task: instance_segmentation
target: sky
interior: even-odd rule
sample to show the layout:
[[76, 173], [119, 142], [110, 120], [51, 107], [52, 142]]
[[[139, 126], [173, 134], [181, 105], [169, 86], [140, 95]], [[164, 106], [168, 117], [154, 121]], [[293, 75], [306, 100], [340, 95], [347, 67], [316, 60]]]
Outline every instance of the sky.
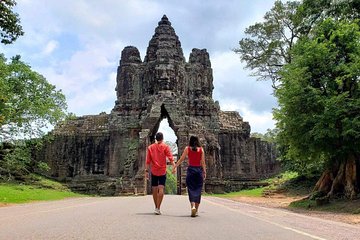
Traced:
[[[78, 116], [98, 114], [102, 112], [110, 113], [116, 101], [116, 73], [122, 50], [127, 46], [136, 46], [139, 50], [143, 61], [147, 47], [157, 25], [163, 15], [167, 16], [180, 40], [184, 55], [187, 61], [192, 48], [207, 49], [212, 64], [214, 84], [213, 99], [219, 101], [221, 110], [228, 111], [238, 111], [245, 121], [250, 123], [251, 132], [265, 133], [267, 129], [273, 129], [275, 123], [272, 117], [272, 110], [277, 104], [269, 81], [256, 81], [256, 77], [249, 76], [251, 72], [244, 68], [245, 64], [240, 61], [239, 56], [231, 50], [237, 48], [239, 40], [243, 38], [245, 29], [256, 22], [261, 22], [265, 13], [273, 6], [275, 0], [83, 0], [17, 0], [15, 11], [19, 14], [25, 35], [20, 37], [13, 45], [0, 45], [0, 51], [8, 58], [19, 54], [23, 60], [65, 94], [68, 105], [68, 112], [74, 113]], [[169, 129], [166, 120], [161, 123], [160, 130], [167, 133]]]

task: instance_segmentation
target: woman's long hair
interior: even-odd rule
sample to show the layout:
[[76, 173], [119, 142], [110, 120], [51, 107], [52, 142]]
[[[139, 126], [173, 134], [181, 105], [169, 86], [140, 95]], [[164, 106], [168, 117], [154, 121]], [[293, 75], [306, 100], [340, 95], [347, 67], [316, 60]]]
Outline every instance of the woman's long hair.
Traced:
[[196, 151], [198, 146], [199, 148], [200, 146], [200, 145], [198, 137], [194, 136], [191, 136], [189, 141], [189, 145], [193, 151]]

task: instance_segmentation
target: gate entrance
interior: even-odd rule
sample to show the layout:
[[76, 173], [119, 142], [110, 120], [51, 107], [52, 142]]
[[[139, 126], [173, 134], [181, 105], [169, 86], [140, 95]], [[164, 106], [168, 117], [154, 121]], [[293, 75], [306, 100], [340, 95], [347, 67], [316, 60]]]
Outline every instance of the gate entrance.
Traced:
[[[150, 144], [155, 142], [154, 136], [158, 132], [162, 132], [164, 135], [164, 143], [168, 145], [170, 148], [174, 158], [175, 163], [178, 157], [178, 149], [177, 142], [178, 144], [177, 138], [174, 131], [170, 126], [166, 109], [162, 105], [162, 114], [160, 118], [160, 123], [155, 125], [153, 130], [149, 136], [149, 140]], [[167, 160], [167, 167], [165, 191], [165, 194], [181, 194], [180, 187], [180, 178], [178, 181], [178, 174], [180, 177], [181, 171], [179, 167], [175, 174], [172, 174], [172, 167], [171, 163]], [[147, 193], [149, 194], [151, 193], [150, 180], [146, 183], [148, 184]]]

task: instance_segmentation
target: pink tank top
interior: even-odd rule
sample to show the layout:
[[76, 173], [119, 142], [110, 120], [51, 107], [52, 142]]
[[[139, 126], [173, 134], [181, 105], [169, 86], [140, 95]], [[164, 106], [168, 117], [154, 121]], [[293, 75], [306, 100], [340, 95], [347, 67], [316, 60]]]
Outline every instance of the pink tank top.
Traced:
[[197, 147], [197, 150], [195, 151], [194, 152], [190, 146], [188, 146], [188, 152], [189, 166], [197, 166], [195, 167], [201, 166], [201, 160], [202, 152], [202, 148]]

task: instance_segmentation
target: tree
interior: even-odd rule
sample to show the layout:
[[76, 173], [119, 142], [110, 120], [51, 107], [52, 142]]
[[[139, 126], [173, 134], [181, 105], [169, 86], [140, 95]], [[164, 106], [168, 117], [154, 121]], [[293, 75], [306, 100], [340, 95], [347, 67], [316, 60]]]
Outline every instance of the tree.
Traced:
[[16, 0], [1, 0], [0, 3], [0, 33], [1, 43], [5, 44], [9, 44], [13, 42], [20, 36], [24, 34], [22, 30], [22, 26], [20, 24], [20, 20], [18, 14], [14, 13], [12, 9], [16, 4]]
[[277, 0], [271, 10], [265, 14], [263, 22], [249, 26], [245, 31], [246, 37], [239, 41], [239, 47], [234, 49], [234, 52], [240, 55], [240, 60], [246, 63], [245, 67], [253, 71], [251, 75], [258, 77], [258, 80], [271, 80], [273, 88], [276, 90], [277, 86], [280, 82], [280, 77], [279, 72], [285, 64], [291, 63], [292, 59], [291, 50], [298, 39], [309, 34], [314, 27], [319, 24], [325, 19], [330, 17], [336, 20], [350, 20], [359, 19], [360, 15], [360, 0], [316, 0], [290, 1], [283, 3], [279, 0]]
[[[253, 25], [246, 29], [247, 38], [240, 40], [240, 48], [233, 50], [240, 55], [241, 60], [246, 62], [246, 67], [254, 71], [252, 75], [258, 76], [260, 80], [272, 79], [275, 96], [282, 98], [278, 109], [273, 112], [279, 121], [277, 125], [279, 129], [276, 139], [281, 159], [290, 169], [295, 170], [305, 175], [311, 175], [326, 168], [315, 189], [324, 192], [329, 196], [333, 195], [337, 192], [352, 198], [357, 192], [359, 176], [353, 173], [357, 168], [359, 157], [356, 153], [344, 149], [353, 149], [353, 145], [358, 143], [356, 138], [350, 138], [349, 134], [357, 134], [357, 126], [358, 116], [350, 111], [358, 112], [356, 96], [352, 95], [348, 103], [347, 91], [341, 92], [325, 101], [321, 94], [315, 94], [323, 88], [329, 90], [331, 83], [343, 81], [343, 86], [353, 86], [358, 85], [358, 81], [344, 81], [352, 74], [356, 75], [356, 71], [333, 72], [339, 67], [331, 62], [322, 61], [320, 56], [328, 54], [325, 50], [320, 53], [325, 41], [316, 42], [315, 39], [321, 40], [319, 33], [331, 24], [322, 25], [324, 21], [333, 20], [334, 27], [338, 23], [353, 25], [360, 25], [360, 0], [303, 0], [284, 3], [276, 1], [274, 7], [264, 16], [264, 22]], [[327, 72], [323, 66], [311, 66], [311, 57], [306, 58], [300, 54], [312, 54], [304, 47], [306, 42], [314, 44], [313, 50], [319, 50], [318, 62], [331, 69]], [[339, 53], [327, 46], [330, 53], [341, 58], [340, 50], [349, 49], [351, 44], [356, 45], [354, 41], [341, 43], [347, 46], [342, 49], [340, 43], [332, 43], [338, 47]], [[341, 148], [330, 144], [325, 136], [333, 136], [339, 143], [343, 144]], [[314, 86], [306, 84], [322, 84], [321, 81], [310, 82], [316, 79], [327, 79], [325, 85]], [[347, 52], [346, 59], [354, 58], [356, 51], [353, 47], [354, 53]], [[339, 28], [331, 28], [327, 33], [330, 37], [333, 31], [339, 33]], [[339, 119], [333, 123], [326, 123], [325, 119]], [[337, 155], [333, 153], [334, 149], [340, 149]], [[329, 151], [325, 151], [321, 146], [327, 146]], [[302, 43], [293, 50], [299, 40]], [[355, 176], [357, 180], [351, 183], [351, 179]], [[300, 66], [300, 59], [304, 60]], [[323, 92], [324, 96], [330, 92]], [[310, 111], [315, 109], [319, 110], [314, 112]], [[292, 63], [296, 57], [296, 63]], [[314, 60], [313, 64], [319, 64]], [[352, 66], [357, 65], [353, 61]], [[341, 66], [345, 68], [346, 64]]]
[[168, 194], [176, 194], [177, 192], [177, 182], [176, 175], [172, 174], [172, 167], [169, 166], [167, 167], [166, 178], [165, 193]]
[[264, 141], [271, 142], [269, 143], [274, 143], [276, 142], [276, 138], [278, 130], [276, 129], [267, 129], [267, 132], [265, 134], [257, 133], [258, 132], [251, 133], [251, 137], [259, 138]]
[[[166, 179], [165, 193], [168, 194], [176, 194], [177, 192], [177, 180], [176, 175], [172, 174], [171, 169], [172, 171], [172, 167], [168, 166], [167, 168]], [[164, 142], [169, 146], [172, 153], [172, 154], [177, 156], [178, 152], [178, 148], [176, 143], [168, 141]]]
[[321, 160], [325, 163], [325, 169], [323, 174], [316, 185], [315, 190], [322, 192], [329, 197], [339, 194], [343, 194], [349, 198], [354, 198], [359, 192], [360, 177], [358, 173], [360, 165], [360, 47], [360, 29], [357, 21], [339, 21], [329, 18], [317, 25], [311, 32], [308, 37], [302, 37], [294, 47], [292, 54], [292, 62], [287, 64], [280, 73], [281, 77], [281, 84], [275, 93], [279, 103], [279, 108], [274, 112], [274, 116], [277, 121], [280, 139], [288, 146], [285, 157], [289, 159], [301, 159], [305, 165], [317, 163], [321, 166]]
[[31, 69], [28, 65], [21, 61], [19, 56], [13, 57], [9, 63], [4, 56], [0, 54], [0, 154], [0, 179], [4, 179], [9, 180], [13, 178], [23, 179], [35, 169], [44, 168], [48, 167], [42, 162], [33, 163], [31, 156], [33, 150], [41, 145], [46, 138], [26, 140], [20, 140], [23, 138], [35, 138], [43, 136], [45, 128], [50, 124], [52, 125], [64, 118], [66, 106], [65, 97], [61, 92], [56, 90], [54, 86], [47, 82], [45, 78]]
[[240, 60], [246, 62], [246, 68], [253, 70], [255, 71], [251, 74], [258, 77], [258, 80], [271, 80], [275, 90], [280, 77], [278, 73], [284, 64], [291, 62], [292, 57], [290, 51], [299, 36], [299, 24], [302, 22], [297, 10], [300, 3], [297, 1], [290, 1], [284, 4], [280, 0], [276, 0], [273, 8], [265, 14], [264, 19], [265, 21], [261, 23], [256, 23], [245, 30], [245, 34], [249, 37], [244, 38], [239, 41], [239, 48], [234, 49], [234, 52], [240, 55]]
[[350, 20], [359, 19], [360, 15], [360, 1], [356, 0], [319, 0], [315, 1], [311, 0], [303, 0], [301, 5], [299, 7], [298, 12], [301, 13], [302, 18], [301, 29], [301, 33], [306, 36], [311, 30], [314, 27], [326, 19], [331, 18], [338, 21], [343, 20]]
[[30, 66], [21, 61], [19, 56], [13, 57], [9, 63], [3, 55], [0, 55], [0, 96], [3, 96], [0, 100], [0, 130], [0, 142], [12, 140], [15, 138], [27, 138], [38, 137], [42, 135], [44, 130], [49, 124], [52, 125], [65, 117], [66, 104], [65, 97], [61, 91], [56, 90], [55, 86], [47, 82], [43, 76], [32, 70]]
[[[43, 76], [32, 70], [30, 66], [21, 61], [19, 56], [13, 57], [9, 63], [4, 55], [0, 54], [0, 179], [10, 179], [17, 176], [22, 178], [36, 169], [45, 169], [49, 167], [44, 163], [40, 162], [34, 163], [31, 159], [32, 151], [40, 146], [48, 138], [25, 140], [20, 138], [34, 138], [42, 136], [45, 128], [50, 124], [54, 124], [65, 117], [66, 104], [65, 97], [61, 92], [56, 90], [54, 86], [47, 82]], [[20, 36], [24, 34], [18, 15], [11, 10], [17, 3], [13, 0], [2, 0], [0, 3], [0, 35], [1, 43], [6, 44], [11, 44]]]

